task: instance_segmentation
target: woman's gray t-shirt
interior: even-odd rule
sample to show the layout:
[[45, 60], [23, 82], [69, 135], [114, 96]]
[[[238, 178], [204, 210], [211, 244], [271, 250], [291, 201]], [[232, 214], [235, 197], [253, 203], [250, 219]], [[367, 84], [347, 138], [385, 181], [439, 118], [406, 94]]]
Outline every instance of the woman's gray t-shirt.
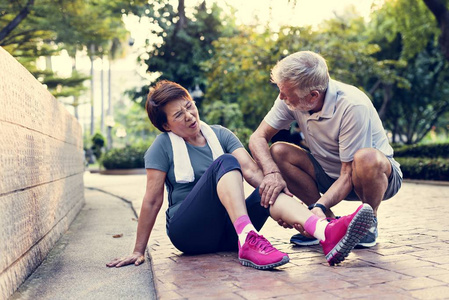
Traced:
[[[144, 157], [145, 163], [145, 168], [150, 169], [156, 169], [167, 173], [165, 183], [168, 193], [169, 208], [166, 213], [167, 219], [171, 219], [179, 206], [189, 193], [198, 181], [202, 175], [209, 167], [213, 161], [212, 152], [208, 144], [198, 147], [186, 143], [188, 152], [194, 172], [195, 180], [190, 183], [177, 183], [175, 179], [174, 170], [173, 151], [170, 139], [167, 133], [162, 133], [157, 136], [155, 140], [146, 152]], [[243, 146], [237, 137], [228, 129], [219, 125], [212, 125], [210, 126], [215, 133], [223, 149], [224, 153], [231, 153], [235, 150]]]

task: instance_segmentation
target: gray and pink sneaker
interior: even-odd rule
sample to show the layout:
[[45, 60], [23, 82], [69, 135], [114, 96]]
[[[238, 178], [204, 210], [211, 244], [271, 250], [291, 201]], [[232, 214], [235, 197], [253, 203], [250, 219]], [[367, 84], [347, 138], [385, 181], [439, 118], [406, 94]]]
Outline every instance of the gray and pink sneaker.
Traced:
[[351, 251], [368, 232], [372, 224], [374, 216], [373, 210], [369, 204], [361, 204], [353, 214], [341, 217], [330, 221], [325, 230], [325, 240], [320, 242], [329, 265], [332, 266], [341, 262], [345, 259]]
[[283, 265], [289, 262], [289, 258], [287, 254], [280, 251], [273, 247], [269, 241], [261, 235], [258, 234], [253, 231], [250, 231], [247, 236], [244, 244], [240, 248], [240, 242], [239, 245], [239, 259], [240, 263], [244, 266], [252, 267], [256, 269], [264, 270], [269, 269]]

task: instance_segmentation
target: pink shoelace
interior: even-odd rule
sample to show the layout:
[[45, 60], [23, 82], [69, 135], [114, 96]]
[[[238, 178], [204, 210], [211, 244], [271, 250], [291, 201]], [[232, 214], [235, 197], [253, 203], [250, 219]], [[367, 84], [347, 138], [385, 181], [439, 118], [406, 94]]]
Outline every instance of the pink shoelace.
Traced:
[[261, 235], [256, 234], [252, 232], [250, 232], [248, 238], [248, 242], [252, 245], [256, 245], [254, 246], [266, 252], [270, 252], [271, 251], [276, 250], [271, 244], [268, 240]]

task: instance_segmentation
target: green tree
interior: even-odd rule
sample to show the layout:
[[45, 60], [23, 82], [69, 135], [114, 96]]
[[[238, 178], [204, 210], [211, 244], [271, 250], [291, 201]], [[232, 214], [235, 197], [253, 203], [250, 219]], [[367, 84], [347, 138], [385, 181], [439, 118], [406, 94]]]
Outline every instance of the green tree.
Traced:
[[[438, 29], [432, 24], [435, 20], [433, 16], [422, 1], [407, 1], [400, 0], [388, 2], [373, 14], [370, 26], [370, 38], [381, 46], [381, 51], [376, 55], [380, 58], [401, 61], [403, 66], [394, 70], [400, 77], [406, 79], [403, 84], [393, 85], [385, 84], [378, 89], [373, 95], [375, 103], [379, 103], [385, 98], [394, 99], [389, 104], [390, 108], [384, 115], [384, 122], [387, 128], [393, 132], [393, 141], [411, 144], [420, 142], [431, 128], [443, 117], [448, 108], [446, 100], [448, 89], [445, 83], [447, 76], [447, 63], [438, 48], [437, 38], [439, 34]], [[402, 13], [406, 10], [407, 14]]]
[[205, 97], [207, 103], [216, 99], [220, 99], [227, 103], [238, 103], [243, 114], [246, 127], [255, 129], [271, 107], [278, 93], [278, 89], [270, 83], [270, 71], [277, 61], [292, 53], [303, 50], [311, 50], [322, 54], [326, 59], [329, 66], [331, 77], [359, 87], [368, 92], [373, 91], [379, 86], [376, 81], [406, 84], [406, 80], [398, 75], [394, 70], [400, 63], [393, 60], [380, 60], [374, 55], [380, 51], [379, 45], [371, 42], [366, 34], [366, 25], [363, 19], [349, 10], [345, 14], [323, 23], [317, 30], [310, 27], [283, 27], [277, 32], [272, 32], [267, 26], [264, 32], [260, 33], [252, 27], [240, 27], [240, 34], [229, 38], [221, 38], [214, 43], [216, 55], [203, 66], [208, 75], [209, 85]]
[[[38, 1], [26, 0], [0, 0], [0, 44], [30, 70], [42, 83], [47, 85], [52, 93], [57, 97], [73, 96], [72, 103], [66, 103], [75, 107], [75, 115], [77, 115], [78, 97], [85, 89], [82, 83], [90, 77], [82, 76], [73, 68], [72, 78], [61, 78], [49, 70], [39, 72], [35, 65], [36, 58], [40, 56], [50, 56], [57, 53], [62, 49], [67, 50], [70, 56], [75, 60], [77, 50], [83, 50], [87, 49], [92, 61], [97, 57], [108, 55], [116, 48], [110, 46], [112, 41], [121, 40], [126, 40], [127, 34], [122, 19], [122, 14], [137, 13], [139, 7], [148, 2], [141, 0], [128, 1], [110, 0], [93, 0], [89, 1], [73, 0], [44, 0]], [[93, 82], [92, 71], [90, 78]], [[92, 94], [94, 87], [91, 83]], [[92, 104], [92, 118], [93, 116], [93, 102]], [[90, 132], [93, 134], [93, 125]]]
[[426, 5], [436, 18], [437, 24], [441, 32], [439, 39], [439, 43], [442, 50], [443, 54], [448, 61], [449, 59], [449, 17], [448, 0], [423, 0]]
[[211, 104], [216, 100], [220, 100], [227, 104], [231, 104], [236, 103], [242, 112], [245, 126], [253, 130], [257, 127], [263, 117], [271, 106], [276, 96], [277, 92], [276, 88], [270, 84], [270, 69], [274, 64], [278, 58], [278, 52], [272, 50], [275, 44], [274, 37], [268, 29], [262, 33], [258, 33], [251, 27], [240, 27], [240, 34], [229, 37], [223, 37], [214, 42], [215, 54], [211, 59], [202, 65], [208, 77], [208, 88], [204, 97], [207, 104]]
[[[152, 32], [156, 37], [147, 43], [147, 52], [140, 61], [146, 65], [148, 73], [160, 73], [159, 79], [165, 79], [177, 82], [189, 90], [193, 90], [196, 85], [200, 86], [203, 91], [206, 87], [206, 79], [204, 73], [201, 69], [201, 63], [212, 57], [214, 53], [212, 42], [224, 35], [232, 35], [233, 18], [222, 18], [222, 10], [216, 3], [212, 4], [211, 8], [207, 8], [205, 1], [193, 8], [192, 17], [187, 16], [185, 12], [184, 0], [179, 0], [177, 10], [168, 1], [152, 2], [142, 8], [151, 22], [158, 26]], [[145, 102], [144, 98], [148, 92], [148, 87], [143, 87], [140, 92], [136, 92], [134, 96], [143, 106]], [[202, 101], [197, 101], [200, 108]]]
[[206, 123], [211, 124], [219, 124], [229, 129], [234, 132], [245, 147], [245, 148], [249, 150], [248, 144], [249, 138], [253, 131], [246, 127], [245, 126], [243, 120], [243, 115], [237, 103], [227, 103], [217, 100], [203, 106], [202, 115]]
[[407, 78], [411, 83], [410, 88], [406, 89], [395, 88], [393, 92], [395, 100], [392, 104], [392, 110], [389, 111], [388, 122], [392, 128], [394, 141], [409, 144], [414, 144], [420, 142], [426, 135], [437, 123], [441, 123], [441, 117], [449, 111], [449, 65], [438, 48], [436, 41], [432, 42], [422, 51], [409, 60], [403, 76]]
[[126, 139], [128, 143], [133, 144], [138, 144], [146, 141], [157, 135], [159, 132], [151, 123], [149, 120], [145, 110], [137, 103], [133, 103], [129, 105], [122, 101], [117, 103], [115, 107], [115, 119], [116, 123], [115, 127], [117, 131], [118, 128], [126, 128]]

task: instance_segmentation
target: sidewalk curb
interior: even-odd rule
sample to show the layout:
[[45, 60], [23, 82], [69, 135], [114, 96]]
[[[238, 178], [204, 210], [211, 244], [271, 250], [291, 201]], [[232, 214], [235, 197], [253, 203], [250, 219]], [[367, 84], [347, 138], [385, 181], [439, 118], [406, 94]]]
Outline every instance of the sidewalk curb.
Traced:
[[449, 186], [449, 181], [445, 181], [429, 180], [408, 179], [407, 179], [403, 179], [403, 182], [409, 183], [420, 184], [434, 185], [441, 186]]

